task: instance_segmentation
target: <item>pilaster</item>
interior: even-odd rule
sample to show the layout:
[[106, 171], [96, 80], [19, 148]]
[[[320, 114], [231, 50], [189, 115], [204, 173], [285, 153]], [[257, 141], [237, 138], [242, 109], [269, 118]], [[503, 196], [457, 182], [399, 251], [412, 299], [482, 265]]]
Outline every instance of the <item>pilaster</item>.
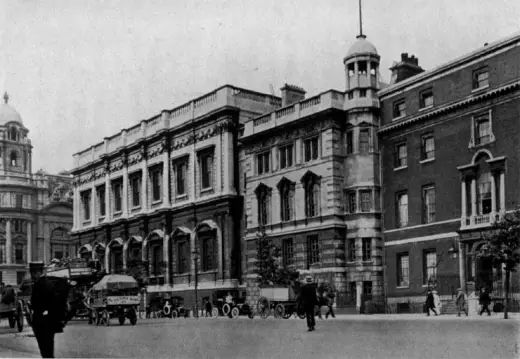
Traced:
[[11, 219], [7, 217], [6, 224], [6, 264], [12, 264], [12, 230]]

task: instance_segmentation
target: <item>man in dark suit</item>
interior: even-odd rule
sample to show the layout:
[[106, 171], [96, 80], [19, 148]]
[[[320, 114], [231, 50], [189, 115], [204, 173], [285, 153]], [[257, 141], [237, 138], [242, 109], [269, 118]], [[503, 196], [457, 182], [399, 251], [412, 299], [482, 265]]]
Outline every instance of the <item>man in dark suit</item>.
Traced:
[[432, 310], [434, 312], [435, 316], [438, 316], [438, 314], [435, 309], [435, 306], [433, 294], [431, 290], [429, 288], [425, 304], [427, 312], [427, 316], [430, 316], [430, 310]]
[[300, 300], [300, 304], [304, 309], [306, 316], [307, 321], [308, 331], [312, 331], [315, 330], [315, 306], [319, 303], [316, 294], [316, 285], [314, 284], [311, 276], [306, 276], [305, 280], [306, 284], [301, 288], [299, 300]]
[[33, 312], [32, 326], [41, 354], [42, 358], [54, 358], [54, 334], [62, 332], [66, 322], [66, 318], [68, 286], [66, 279], [62, 278], [55, 278], [43, 276], [43, 272], [44, 266], [43, 262], [32, 262], [30, 265], [30, 271], [33, 283], [31, 298], [31, 304]]

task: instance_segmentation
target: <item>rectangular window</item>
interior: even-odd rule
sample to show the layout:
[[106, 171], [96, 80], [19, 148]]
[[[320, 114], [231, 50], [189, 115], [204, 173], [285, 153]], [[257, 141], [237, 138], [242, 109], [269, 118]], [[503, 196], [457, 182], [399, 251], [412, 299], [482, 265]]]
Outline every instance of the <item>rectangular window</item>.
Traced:
[[16, 208], [23, 208], [23, 195], [19, 194], [16, 194]]
[[475, 118], [475, 144], [478, 145], [489, 143], [491, 139], [491, 132], [489, 116], [486, 114]]
[[366, 297], [372, 296], [372, 281], [363, 281], [363, 294], [365, 297], [365, 299], [367, 299]]
[[362, 154], [367, 154], [369, 151], [370, 133], [370, 129], [361, 129], [359, 135], [359, 152]]
[[421, 150], [421, 159], [424, 160], [434, 159], [435, 157], [435, 142], [434, 137], [431, 133], [422, 137]]
[[394, 119], [398, 118], [403, 117], [406, 115], [406, 104], [404, 100], [400, 100], [396, 102], [395, 102], [393, 106], [393, 117]]
[[280, 165], [280, 169], [282, 169], [290, 167], [293, 165], [293, 145], [291, 144], [281, 147], [280, 147], [279, 151]]
[[437, 255], [435, 249], [430, 249], [423, 251], [423, 284], [426, 285], [435, 281], [437, 276]]
[[431, 88], [420, 93], [420, 108], [427, 108], [433, 106], [433, 90], [432, 92]]
[[69, 257], [69, 246], [65, 244], [51, 244], [51, 254], [52, 258], [60, 259]]
[[492, 201], [491, 190], [492, 192], [491, 182], [491, 178], [492, 174], [489, 172], [484, 172], [479, 175], [477, 182], [477, 213], [480, 215], [487, 214], [491, 212]]
[[209, 238], [204, 238], [202, 241], [203, 246], [202, 251], [202, 270], [205, 271], [213, 270], [214, 260], [214, 241], [213, 237], [207, 237]]
[[4, 242], [0, 242], [0, 263], [6, 263], [6, 243]]
[[309, 268], [312, 265], [320, 262], [320, 256], [319, 239], [318, 235], [307, 236], [308, 260], [308, 264]]
[[152, 189], [152, 201], [157, 201], [161, 200], [162, 194], [162, 171], [159, 169], [155, 169], [150, 172], [150, 173]]
[[259, 175], [270, 172], [270, 151], [266, 151], [257, 155], [257, 174]]
[[362, 255], [363, 261], [369, 261], [373, 258], [371, 256], [372, 244], [372, 238], [362, 238]]
[[90, 220], [90, 206], [91, 202], [90, 197], [90, 191], [89, 191], [82, 193], [81, 198], [81, 199], [83, 207], [83, 216], [84, 220]]
[[[354, 96], [353, 91], [349, 91], [348, 94], [348, 99], [350, 100], [354, 98]], [[349, 73], [350, 75], [350, 72]], [[352, 73], [353, 75], [353, 72]]]
[[99, 187], [97, 190], [98, 201], [99, 207], [99, 213], [100, 217], [104, 217], [106, 213], [105, 191], [105, 187], [103, 186], [104, 187]]
[[431, 223], [435, 222], [436, 206], [435, 192], [435, 188], [432, 184], [427, 186], [423, 187], [422, 191], [423, 209], [423, 223]]
[[212, 188], [213, 174], [213, 152], [206, 152], [199, 155], [200, 166], [201, 176], [201, 181], [202, 189], [208, 189]]
[[294, 248], [293, 239], [284, 239], [283, 242], [282, 255], [283, 253], [283, 265], [285, 266], [289, 266], [294, 264]]
[[489, 73], [486, 67], [478, 70], [473, 73], [473, 90], [477, 89], [484, 88], [489, 86]]
[[356, 260], [356, 238], [352, 238], [348, 239], [348, 251], [349, 261], [351, 262], [355, 262]]
[[176, 167], [176, 195], [179, 196], [184, 195], [186, 194], [187, 186], [187, 165], [188, 165], [187, 161], [183, 161], [181, 162], [176, 164], [175, 169]]
[[401, 287], [405, 287], [409, 286], [409, 257], [408, 253], [402, 253], [397, 255], [397, 286]]
[[355, 213], [357, 212], [356, 193], [355, 191], [352, 191], [347, 193], [347, 208], [349, 213]]
[[122, 187], [121, 183], [116, 183], [113, 185], [114, 205], [114, 210], [115, 212], [119, 212], [122, 211]]
[[319, 145], [318, 138], [317, 136], [312, 138], [304, 140], [304, 158], [305, 162], [309, 162], [309, 161], [318, 159], [319, 155], [318, 151], [319, 149]]
[[407, 147], [406, 143], [400, 143], [396, 145], [395, 150], [395, 168], [407, 167]]
[[140, 206], [141, 190], [141, 181], [139, 177], [132, 177], [131, 181], [132, 199], [132, 207], [136, 207]]
[[397, 207], [396, 215], [397, 213], [397, 227], [399, 228], [406, 227], [408, 224], [408, 195], [406, 192], [402, 192], [397, 194], [396, 209]]
[[367, 95], [367, 91], [366, 89], [362, 89], [359, 91], [360, 97], [361, 98], [365, 98]]
[[24, 255], [25, 247], [23, 244], [19, 243], [18, 242], [15, 246], [15, 263], [18, 264], [23, 264], [24, 262]]
[[354, 147], [353, 140], [353, 131], [350, 131], [346, 133], [346, 144], [347, 154], [351, 154], [355, 151], [353, 151]]
[[370, 212], [372, 208], [372, 192], [369, 190], [362, 190], [364, 191], [360, 191], [361, 203], [361, 212]]
[[189, 256], [188, 251], [188, 245], [186, 241], [181, 241], [179, 242], [178, 243], [178, 273], [181, 274], [188, 272], [189, 272], [188, 261]]

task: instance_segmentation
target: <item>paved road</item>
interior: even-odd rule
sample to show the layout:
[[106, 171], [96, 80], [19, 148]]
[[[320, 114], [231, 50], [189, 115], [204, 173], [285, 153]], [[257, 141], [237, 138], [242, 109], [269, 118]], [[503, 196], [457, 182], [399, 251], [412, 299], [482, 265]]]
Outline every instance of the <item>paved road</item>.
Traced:
[[[316, 332], [307, 332], [304, 320], [246, 319], [233, 320], [225, 318], [213, 319], [154, 319], [140, 320], [136, 326], [127, 325], [119, 326], [113, 321], [111, 327], [95, 327], [79, 321], [69, 323], [64, 334], [57, 335], [56, 352], [57, 357], [172, 358], [324, 358], [473, 358], [520, 358], [518, 347], [518, 334], [520, 330], [520, 318], [505, 320], [495, 317], [458, 318], [453, 316], [427, 317], [420, 315], [374, 316], [342, 316], [336, 319], [318, 320]], [[38, 357], [37, 345], [30, 328], [17, 335], [5, 327], [6, 322], [2, 322], [0, 332], [0, 357]]]

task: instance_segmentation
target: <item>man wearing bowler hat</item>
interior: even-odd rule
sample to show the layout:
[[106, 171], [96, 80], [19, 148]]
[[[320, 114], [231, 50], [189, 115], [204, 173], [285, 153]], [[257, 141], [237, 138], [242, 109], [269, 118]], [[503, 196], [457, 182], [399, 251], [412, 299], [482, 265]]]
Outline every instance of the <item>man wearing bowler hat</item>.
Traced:
[[66, 298], [68, 286], [65, 278], [52, 278], [43, 276], [44, 262], [31, 262], [29, 266], [31, 276], [33, 283], [31, 298], [31, 305], [33, 313], [32, 326], [41, 354], [42, 358], [54, 358], [54, 337], [56, 333], [63, 332], [66, 314], [66, 307], [67, 303]]
[[301, 289], [300, 296], [299, 300], [304, 309], [306, 316], [308, 331], [315, 331], [315, 306], [319, 303], [316, 294], [316, 287], [311, 276], [309, 275], [305, 277], [305, 285]]

